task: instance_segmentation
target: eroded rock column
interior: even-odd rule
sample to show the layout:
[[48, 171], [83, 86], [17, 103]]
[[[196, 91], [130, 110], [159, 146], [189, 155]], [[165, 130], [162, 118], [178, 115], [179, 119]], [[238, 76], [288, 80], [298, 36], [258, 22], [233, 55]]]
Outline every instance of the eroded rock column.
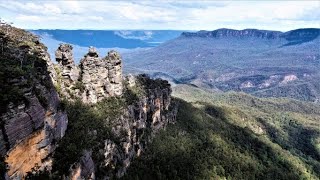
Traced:
[[118, 96], [122, 95], [123, 88], [122, 81], [122, 60], [120, 54], [113, 50], [109, 52], [108, 53], [107, 57], [105, 57], [105, 60], [107, 64], [108, 74], [108, 80], [106, 83], [106, 91], [109, 96]]
[[85, 103], [95, 103], [107, 97], [118, 96], [122, 95], [122, 71], [121, 58], [119, 54], [114, 51], [110, 51], [106, 57], [102, 59], [99, 56], [95, 48], [94, 47], [90, 47], [88, 52], [81, 61], [80, 68], [81, 66], [81, 82], [85, 89], [82, 95], [82, 98]]
[[73, 47], [69, 44], [60, 44], [60, 45], [56, 51], [55, 53], [56, 59], [57, 62], [60, 67], [61, 73], [61, 75], [65, 81], [68, 80], [69, 80], [69, 84], [70, 83], [77, 81], [79, 77], [79, 70], [76, 66], [74, 62], [73, 53], [72, 51]]

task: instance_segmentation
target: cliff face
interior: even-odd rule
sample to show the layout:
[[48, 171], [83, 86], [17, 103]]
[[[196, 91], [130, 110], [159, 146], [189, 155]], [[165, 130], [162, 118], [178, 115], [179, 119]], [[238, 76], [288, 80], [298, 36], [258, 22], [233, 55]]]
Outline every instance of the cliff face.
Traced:
[[[159, 130], [164, 129], [170, 123], [174, 123], [176, 118], [177, 109], [175, 104], [171, 102], [171, 88], [167, 81], [156, 80], [163, 84], [155, 87], [148, 86], [147, 83], [156, 83], [155, 81], [143, 76], [138, 76], [134, 81], [145, 85], [144, 86], [146, 94], [139, 97], [139, 100], [133, 104], [128, 106], [124, 113], [112, 128], [112, 133], [121, 140], [117, 143], [109, 139], [105, 140], [104, 154], [105, 160], [105, 166], [108, 170], [107, 177], [112, 178], [116, 177], [118, 178], [124, 175], [132, 160], [136, 157], [140, 156], [144, 151], [148, 144]], [[127, 88], [130, 90], [132, 88], [136, 88], [137, 84]]]
[[[129, 96], [128, 91], [135, 91], [130, 95], [135, 94], [137, 99], [134, 99], [130, 105], [124, 105], [119, 114], [113, 119], [106, 120], [106, 122], [110, 123], [111, 133], [110, 131], [111, 136], [103, 138], [103, 143], [100, 149], [87, 149], [82, 151], [82, 155], [77, 164], [73, 166], [72, 170], [69, 176], [74, 179], [88, 179], [92, 178], [101, 179], [113, 179], [122, 177], [125, 173], [133, 160], [143, 154], [149, 143], [159, 130], [164, 129], [170, 123], [174, 123], [176, 118], [177, 108], [175, 104], [171, 102], [171, 89], [167, 81], [157, 80], [158, 86], [149, 86], [145, 83], [156, 83], [156, 81], [152, 80], [145, 76], [139, 76], [129, 81], [138, 83], [136, 84], [127, 84], [129, 79], [125, 80], [126, 84], [124, 94], [125, 96]], [[122, 97], [127, 100], [128, 100], [128, 97]], [[96, 158], [97, 155], [101, 158]], [[139, 92], [135, 90], [139, 89]]]
[[[122, 77], [122, 66], [121, 57], [116, 51], [110, 51], [106, 57], [101, 58], [95, 48], [90, 47], [88, 52], [80, 62], [79, 69], [79, 77], [77, 81], [70, 81], [71, 74], [59, 82], [70, 88], [67, 92], [62, 88], [62, 94], [75, 99], [80, 99], [82, 103], [89, 104], [98, 110], [97, 103], [103, 104], [105, 99], [112, 97], [116, 99], [109, 99], [112, 104], [116, 104], [120, 101], [125, 103], [119, 106], [103, 107], [113, 111], [117, 111], [116, 116], [109, 116], [112, 112], [105, 113], [106, 117], [100, 121], [105, 128], [110, 128], [110, 136], [103, 137], [97, 142], [97, 137], [93, 137], [97, 144], [85, 147], [84, 146], [79, 155], [81, 157], [75, 162], [71, 166], [72, 171], [65, 175], [73, 179], [82, 178], [118, 178], [124, 175], [132, 160], [143, 152], [150, 141], [157, 131], [166, 127], [168, 123], [175, 121], [176, 107], [171, 101], [171, 89], [170, 85], [167, 81], [159, 80], [153, 80], [146, 76], [142, 75], [135, 77], [134, 76]], [[63, 46], [71, 47], [68, 45], [61, 45], [58, 49], [56, 54], [59, 54]], [[95, 132], [98, 137], [100, 132], [96, 129], [91, 129], [90, 132]], [[71, 132], [66, 136], [71, 137], [80, 132]], [[69, 48], [69, 59], [72, 59], [72, 48]], [[56, 56], [57, 61], [60, 62], [60, 56]], [[94, 146], [102, 146], [98, 149], [94, 149]], [[60, 161], [62, 157], [57, 157], [56, 161]], [[58, 71], [63, 72], [64, 66]], [[75, 126], [71, 120], [71, 126]], [[80, 147], [79, 143], [74, 146]], [[96, 114], [101, 113], [94, 110]], [[77, 68], [72, 65], [72, 69]]]
[[68, 121], [67, 114], [63, 111], [59, 109], [60, 99], [53, 85], [52, 80], [56, 75], [48, 54], [44, 45], [39, 42], [38, 38], [23, 30], [17, 29], [7, 25], [0, 25], [0, 42], [1, 47], [0, 58], [1, 71], [0, 80], [2, 84], [0, 90], [1, 98], [1, 110], [0, 115], [1, 119], [0, 142], [0, 152], [1, 156], [6, 156], [5, 161], [7, 164], [7, 177], [19, 179], [23, 178], [32, 168], [37, 169], [50, 168], [50, 155], [56, 148], [56, 142], [64, 136]]
[[210, 31], [188, 32], [183, 32], [181, 36], [186, 37], [203, 37], [203, 38], [207, 37], [216, 38], [235, 37], [241, 38], [246, 37], [254, 37], [266, 39], [272, 39], [279, 38], [279, 37], [282, 33], [279, 31], [272, 31], [253, 29], [236, 30], [230, 29], [216, 29], [218, 30]]
[[[215, 38], [225, 38], [229, 37], [244, 38], [252, 37], [256, 38], [267, 39], [278, 39], [282, 38], [285, 39], [293, 44], [299, 44], [305, 42], [311, 41], [319, 37], [320, 33], [320, 29], [314, 28], [305, 28], [303, 29], [298, 29], [282, 33], [283, 32], [277, 31], [270, 31], [266, 30], [250, 29], [239, 30], [227, 29], [219, 29], [212, 31], [204, 31], [204, 30], [196, 32], [184, 32], [180, 35], [183, 37], [188, 37]], [[291, 42], [293, 41], [294, 43]]]
[[[61, 44], [56, 51], [56, 58], [57, 64], [53, 65], [44, 45], [40, 43], [37, 37], [25, 31], [3, 24], [0, 29], [0, 83], [4, 86], [0, 86], [0, 118], [0, 153], [1, 157], [0, 166], [2, 178], [23, 179], [27, 176], [36, 176], [40, 173], [47, 173], [47, 178], [96, 179], [102, 179], [119, 178], [123, 176], [132, 161], [143, 153], [148, 144], [159, 130], [164, 129], [170, 123], [174, 123], [177, 109], [175, 104], [171, 100], [171, 88], [169, 82], [159, 79], [153, 80], [145, 75], [122, 77], [122, 58], [116, 51], [110, 51], [106, 57], [100, 58], [96, 49], [91, 46], [78, 67], [74, 62], [72, 46], [67, 44]], [[65, 101], [60, 102], [59, 93]]]

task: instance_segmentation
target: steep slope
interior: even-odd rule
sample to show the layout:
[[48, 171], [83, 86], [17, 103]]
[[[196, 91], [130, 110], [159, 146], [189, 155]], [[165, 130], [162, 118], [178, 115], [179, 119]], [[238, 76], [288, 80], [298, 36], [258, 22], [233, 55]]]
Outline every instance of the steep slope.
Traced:
[[168, 77], [174, 81], [182, 83], [191, 83], [201, 87], [208, 87], [225, 91], [231, 90], [242, 91], [263, 97], [290, 97], [302, 100], [315, 101], [319, 101], [320, 86], [317, 80], [320, 77], [318, 69], [320, 68], [320, 42], [319, 29], [299, 29], [283, 33], [275, 31], [268, 31], [252, 29], [240, 30], [220, 29], [213, 31], [202, 31], [194, 33], [183, 33], [180, 37], [163, 44], [157, 47], [144, 51], [129, 53], [123, 55], [127, 62], [129, 68], [124, 70], [128, 72], [143, 72], [148, 73], [156, 77], [160, 74]]
[[144, 155], [136, 159], [123, 179], [319, 179], [320, 175], [320, 132], [319, 128], [320, 110], [319, 105], [286, 99], [261, 99], [242, 93], [218, 93], [186, 85], [179, 85], [174, 88], [173, 95], [185, 100], [178, 100], [179, 106], [176, 123], [160, 133], [153, 141]]
[[124, 175], [134, 158], [140, 156], [159, 130], [166, 128], [169, 123], [175, 123], [177, 105], [171, 99], [171, 86], [167, 81], [159, 79], [154, 80], [145, 75], [122, 77], [122, 60], [120, 54], [112, 50], [105, 57], [101, 58], [95, 48], [90, 47], [88, 52], [81, 61], [80, 65], [75, 64], [71, 45], [61, 43], [56, 52], [57, 64], [52, 64], [45, 46], [40, 42], [39, 38], [26, 31], [2, 23], [0, 27], [0, 81], [1, 85], [0, 90], [0, 165], [1, 179], [85, 179], [92, 178], [103, 179], [118, 178]]
[[0, 145], [1, 165], [5, 161], [6, 166], [1, 166], [1, 179], [5, 177], [13, 179], [20, 179], [25, 176], [27, 172], [33, 169], [38, 169], [51, 168], [52, 160], [50, 156], [56, 148], [58, 140], [64, 136], [68, 121], [67, 114], [60, 107], [60, 102], [58, 94], [53, 86], [52, 79], [56, 75], [45, 46], [41, 43], [37, 37], [28, 32], [5, 24], [1, 24], [0, 29], [0, 121], [1, 128], [0, 131]]
[[[129, 81], [125, 81], [126, 85], [124, 89], [123, 96], [107, 98], [93, 105], [84, 104], [80, 101], [70, 102], [65, 105], [69, 116], [69, 127], [66, 133], [54, 155], [53, 169], [49, 176], [50, 177], [60, 179], [64, 176], [69, 176], [69, 178], [82, 178], [86, 179], [94, 177], [97, 179], [116, 179], [122, 177], [134, 159], [144, 153], [145, 149], [159, 130], [164, 129], [171, 123], [175, 123], [176, 111], [176, 107], [175, 103], [171, 101], [170, 95], [171, 91], [170, 85], [165, 81], [159, 80], [152, 80], [145, 76], [138, 76], [130, 85]], [[41, 177], [49, 177], [46, 175]]]

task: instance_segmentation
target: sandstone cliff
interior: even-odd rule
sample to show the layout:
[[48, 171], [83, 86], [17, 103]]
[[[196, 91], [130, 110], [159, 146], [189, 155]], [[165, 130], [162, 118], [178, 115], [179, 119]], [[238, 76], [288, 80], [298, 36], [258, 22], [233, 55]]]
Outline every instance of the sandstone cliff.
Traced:
[[[101, 58], [94, 47], [90, 47], [88, 53], [81, 59], [79, 67], [79, 77], [77, 81], [69, 81], [70, 77], [76, 75], [68, 75], [66, 79], [62, 79], [61, 83], [68, 86], [70, 90], [62, 89], [62, 95], [68, 97], [69, 103], [70, 126], [79, 128], [67, 132], [67, 138], [62, 140], [62, 146], [74, 146], [78, 148], [75, 154], [78, 154], [73, 158], [64, 158], [64, 155], [73, 150], [60, 149], [56, 152], [54, 171], [61, 175], [67, 176], [73, 179], [100, 179], [119, 178], [123, 176], [133, 159], [141, 155], [156, 132], [166, 127], [168, 123], [175, 122], [176, 108], [175, 104], [171, 102], [171, 88], [168, 82], [160, 79], [154, 80], [145, 75], [122, 77], [122, 66], [121, 57], [116, 51], [110, 51], [106, 57]], [[73, 142], [73, 137], [80, 136], [87, 136], [82, 140], [91, 143], [87, 144]], [[69, 47], [70, 60], [72, 58], [72, 48], [68, 45], [61, 45], [56, 52], [60, 52], [63, 46]], [[87, 129], [80, 126], [83, 122], [89, 127], [95, 127]], [[90, 124], [87, 119], [83, 119], [84, 115], [91, 117]], [[97, 119], [91, 116], [102, 114], [102, 117]], [[60, 56], [55, 58], [60, 63]], [[58, 166], [63, 163], [65, 167]], [[108, 134], [101, 137], [100, 134]], [[77, 68], [72, 65], [72, 69]], [[104, 130], [109, 129], [107, 133]], [[59, 72], [63, 72], [60, 68]]]
[[[113, 139], [108, 138], [104, 140], [104, 144], [103, 155], [104, 159], [101, 165], [100, 161], [100, 171], [97, 177], [110, 179], [119, 178], [123, 176], [133, 160], [144, 152], [147, 145], [160, 129], [165, 129], [169, 123], [174, 123], [176, 118], [177, 108], [175, 104], [171, 102], [171, 88], [167, 81], [161, 80], [153, 80], [143, 74], [134, 78], [134, 84], [130, 84], [127, 82], [131, 79], [126, 79], [126, 85], [124, 94], [126, 101], [134, 95], [136, 99], [127, 105], [122, 111], [121, 115], [112, 123], [111, 134], [113, 135]], [[88, 176], [95, 172], [88, 173], [90, 174], [83, 173], [84, 177], [90, 177]], [[86, 171], [85, 167], [80, 166], [82, 171]], [[101, 169], [105, 171], [105, 174], [101, 174]]]
[[145, 75], [122, 77], [122, 57], [115, 51], [111, 51], [104, 57], [100, 57], [98, 53], [94, 47], [90, 47], [88, 52], [81, 60], [79, 65], [75, 64], [72, 51], [73, 47], [67, 44], [61, 44], [56, 51], [56, 58], [57, 64], [52, 64], [46, 48], [37, 37], [25, 31], [6, 25], [0, 25], [0, 83], [4, 86], [0, 86], [0, 118], [0, 167], [2, 179], [21, 179], [30, 178], [51, 179], [112, 179], [122, 177], [133, 160], [144, 152], [152, 138], [159, 131], [166, 128], [167, 124], [175, 122], [177, 107], [171, 99], [171, 85], [166, 81], [158, 79], [154, 80]]
[[1, 107], [0, 114], [1, 119], [0, 124], [0, 153], [4, 158], [7, 165], [7, 169], [1, 169], [2, 177], [5, 170], [6, 172], [6, 178], [15, 179], [22, 179], [27, 173], [33, 169], [51, 168], [50, 164], [51, 160], [49, 155], [56, 149], [56, 142], [64, 136], [68, 121], [67, 114], [63, 111], [59, 109], [60, 102], [59, 97], [53, 85], [52, 80], [56, 75], [45, 46], [39, 42], [39, 39], [33, 35], [23, 30], [15, 28], [5, 24], [0, 25], [0, 81], [1, 85], [0, 90], [0, 103]]

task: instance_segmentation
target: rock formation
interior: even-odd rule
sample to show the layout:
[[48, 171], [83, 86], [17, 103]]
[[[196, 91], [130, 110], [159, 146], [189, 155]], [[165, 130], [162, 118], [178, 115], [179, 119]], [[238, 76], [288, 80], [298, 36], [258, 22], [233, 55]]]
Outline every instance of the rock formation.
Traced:
[[61, 69], [61, 74], [63, 78], [69, 80], [70, 82], [71, 83], [77, 81], [79, 77], [79, 71], [74, 62], [73, 54], [72, 50], [73, 48], [71, 45], [67, 44], [60, 44], [60, 45], [56, 51], [55, 53], [56, 59], [56, 60]]
[[[1, 100], [0, 125], [1, 123], [0, 138], [0, 155], [6, 157], [7, 171], [6, 178], [15, 179], [23, 179], [27, 173], [34, 169], [50, 168], [50, 164], [51, 160], [49, 155], [55, 150], [58, 140], [64, 136], [67, 126], [68, 120], [67, 115], [61, 107], [59, 97], [53, 85], [52, 80], [56, 75], [48, 54], [44, 45], [39, 42], [37, 37], [25, 31], [11, 27], [8, 33], [3, 33], [3, 26], [0, 26], [0, 39], [4, 41], [1, 44], [2, 51], [0, 56], [1, 67], [6, 67], [1, 72], [1, 76], [2, 87], [0, 88]], [[4, 70], [11, 72], [4, 75]], [[50, 74], [47, 69], [52, 70]]]
[[[124, 107], [123, 112], [114, 121], [112, 128], [112, 135], [120, 139], [120, 143], [109, 139], [105, 139], [105, 148], [100, 150], [103, 152], [104, 162], [98, 166], [104, 170], [100, 170], [108, 173], [98, 177], [109, 178], [114, 178], [123, 176], [134, 157], [139, 156], [144, 150], [146, 145], [158, 130], [166, 127], [169, 122], [174, 122], [175, 118], [176, 110], [171, 102], [171, 88], [167, 81], [157, 80], [152, 80], [145, 76], [141, 76], [135, 77], [131, 75], [126, 78], [122, 78], [122, 60], [120, 55], [115, 51], [109, 51], [106, 57], [101, 58], [94, 47], [90, 47], [88, 53], [81, 59], [79, 67], [79, 77], [77, 81], [70, 81], [72, 76], [68, 71], [63, 79], [67, 79], [67, 84], [73, 88], [69, 89], [67, 97], [78, 97], [85, 103], [90, 104], [94, 104], [108, 97], [115, 97], [128, 96], [129, 92], [139, 89], [140, 94], [134, 95], [130, 95], [137, 98], [128, 107]], [[68, 175], [72, 178], [91, 178], [95, 176], [95, 169], [90, 165], [83, 163], [84, 161], [97, 164], [102, 162], [93, 162], [90, 153], [91, 149], [86, 149], [77, 165], [71, 169], [74, 170]], [[63, 73], [65, 69], [75, 69], [72, 54], [72, 47], [69, 45], [62, 45], [57, 49], [56, 58], [61, 68]], [[128, 84], [125, 88], [123, 84]]]
[[[80, 179], [110, 179], [122, 177], [134, 158], [141, 155], [152, 138], [161, 129], [165, 129], [168, 123], [174, 123], [177, 109], [175, 105], [171, 100], [171, 88], [169, 82], [159, 79], [153, 80], [145, 75], [122, 77], [122, 58], [116, 51], [109, 51], [106, 57], [101, 58], [94, 47], [90, 47], [88, 52], [81, 61], [79, 67], [75, 64], [72, 51], [72, 46], [67, 44], [61, 44], [56, 51], [56, 58], [57, 64], [53, 65], [44, 45], [39, 42], [38, 38], [20, 29], [12, 28], [12, 36], [3, 32], [0, 25], [0, 67], [4, 67], [0, 72], [0, 82], [4, 85], [0, 87], [0, 174], [2, 179], [23, 179], [30, 173], [46, 172], [48, 176], [57, 176], [61, 178]], [[96, 103], [105, 99], [110, 102], [110, 106], [102, 106], [108, 109], [112, 109], [112, 113], [99, 119], [99, 123], [86, 127], [81, 132], [81, 137], [89, 136], [95, 138], [89, 139], [90, 144], [86, 146], [72, 146], [73, 140], [63, 147], [63, 140], [70, 138], [70, 131], [65, 134], [68, 122], [77, 134], [83, 125], [79, 127], [72, 126], [71, 122], [75, 121], [70, 114], [68, 119], [65, 109], [69, 112], [70, 104], [79, 98], [85, 104], [85, 108], [97, 109]], [[73, 159], [66, 163], [69, 168], [64, 169], [63, 172], [55, 171], [55, 162], [64, 162], [65, 158], [61, 161], [56, 161], [55, 154], [59, 154], [59, 148], [65, 148], [70, 146], [80, 148], [75, 157], [71, 155]], [[84, 123], [87, 124], [92, 116], [100, 116], [99, 113], [86, 114]], [[68, 103], [61, 103], [59, 94], [65, 99]], [[63, 151], [62, 156], [69, 152]], [[113, 102], [119, 103], [116, 107]], [[3, 71], [9, 70], [10, 74]]]
[[83, 102], [88, 103], [95, 103], [107, 97], [120, 96], [122, 95], [122, 62], [120, 55], [115, 51], [110, 51], [107, 56], [103, 58], [99, 57], [98, 53], [94, 47], [90, 47], [88, 53], [81, 59], [79, 68], [74, 63], [72, 52], [72, 46], [68, 44], [61, 44], [56, 53], [56, 59], [59, 65], [58, 70], [61, 78], [59, 86], [61, 90], [62, 94], [71, 99], [74, 96], [80, 98]]
[[88, 52], [81, 61], [80, 67], [81, 69], [81, 83], [83, 84], [84, 88], [84, 92], [82, 95], [82, 99], [84, 102], [91, 103], [95, 103], [100, 100], [101, 100], [106, 97], [107, 97], [107, 95], [105, 91], [106, 84], [108, 81], [108, 71], [106, 65], [106, 63], [101, 59], [96, 51], [96, 49], [92, 47], [90, 47]]
[[59, 93], [69, 99], [70, 99], [73, 93], [70, 92], [74, 90], [74, 87], [79, 78], [79, 67], [75, 65], [72, 51], [73, 47], [71, 45], [67, 44], [61, 44], [58, 48], [55, 53], [57, 63], [59, 64], [55, 65], [55, 70], [57, 74], [54, 81]]
[[[145, 76], [139, 76], [135, 78], [131, 77], [126, 80], [131, 81], [131, 85], [127, 81], [129, 90], [143, 87], [141, 90], [145, 92], [139, 95], [139, 97], [135, 102], [124, 109], [121, 114], [113, 121], [112, 128], [112, 134], [118, 140], [116, 141], [109, 139], [105, 139], [104, 144], [104, 149], [99, 150], [103, 153], [103, 162], [95, 162], [101, 170], [99, 172], [105, 172], [105, 174], [99, 174], [98, 177], [104, 179], [113, 179], [122, 177], [134, 158], [140, 156], [144, 151], [147, 145], [152, 139], [153, 136], [161, 129], [165, 129], [169, 123], [174, 123], [176, 118], [177, 108], [175, 104], [171, 102], [171, 88], [167, 81], [164, 80], [152, 80]], [[86, 150], [83, 156], [72, 173], [71, 172], [71, 177], [81, 177], [85, 179], [95, 176], [96, 171], [92, 167], [82, 163], [83, 159], [87, 159], [91, 163], [91, 156], [89, 158]], [[160, 85], [152, 87], [146, 84], [155, 84], [157, 81]], [[139, 87], [135, 85], [139, 83]]]
[[[108, 175], [110, 179], [115, 177], [119, 178], [123, 176], [134, 158], [140, 156], [145, 149], [147, 145], [152, 139], [153, 136], [161, 129], [165, 129], [169, 123], [174, 123], [176, 118], [177, 108], [175, 104], [171, 102], [171, 88], [167, 81], [161, 80], [162, 86], [154, 87], [145, 86], [146, 94], [140, 97], [138, 102], [129, 106], [117, 123], [112, 129], [113, 134], [120, 138], [120, 143], [116, 143], [109, 140], [105, 141], [104, 155], [105, 157], [105, 166], [110, 171]], [[138, 81], [144, 80], [149, 77], [138, 76]], [[153, 84], [154, 80], [147, 79]]]
[[106, 86], [106, 92], [107, 92], [109, 96], [118, 96], [122, 95], [122, 88], [123, 90], [122, 83], [122, 62], [121, 57], [117, 52], [112, 50], [113, 51], [108, 52], [108, 56], [104, 58], [105, 62], [107, 63], [108, 75], [108, 80]]

